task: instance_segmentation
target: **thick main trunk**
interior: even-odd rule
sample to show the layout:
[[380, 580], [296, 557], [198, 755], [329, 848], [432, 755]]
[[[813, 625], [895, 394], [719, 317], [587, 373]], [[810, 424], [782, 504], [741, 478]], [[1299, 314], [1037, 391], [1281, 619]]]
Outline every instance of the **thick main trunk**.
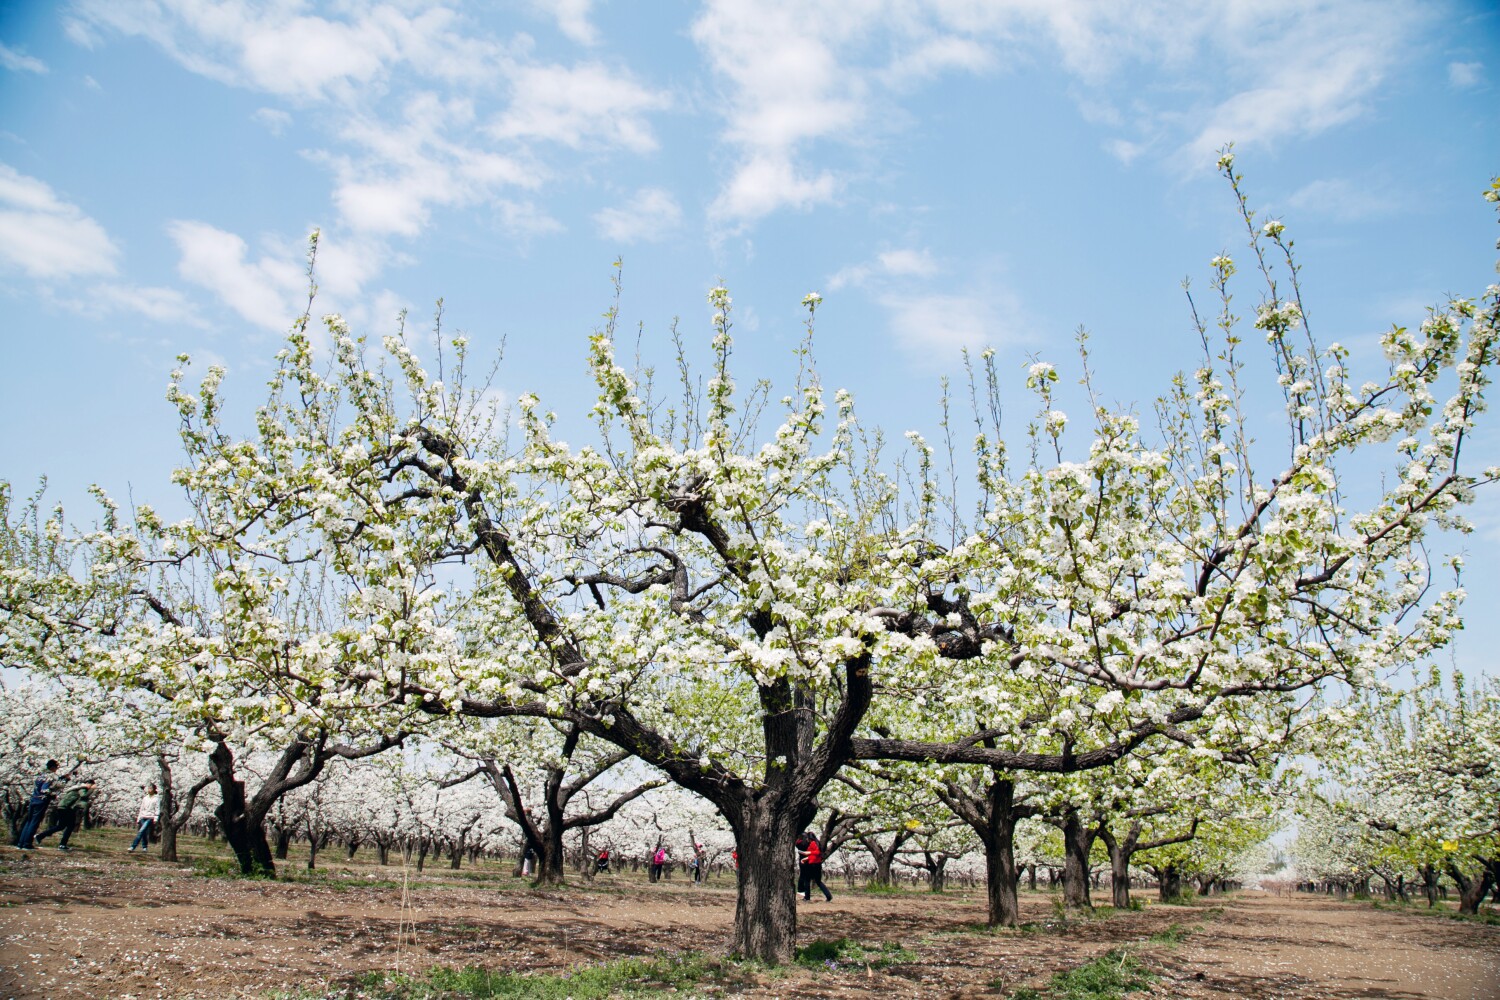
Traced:
[[1079, 814], [1075, 809], [1065, 816], [1062, 826], [1065, 854], [1063, 874], [1063, 893], [1065, 905], [1068, 909], [1092, 909], [1089, 884], [1090, 875], [1088, 859], [1094, 837]]
[[1014, 927], [1019, 923], [1019, 906], [1017, 889], [1019, 878], [1014, 856], [1015, 829], [1019, 819], [1014, 804], [1014, 785], [1012, 781], [997, 779], [987, 786], [982, 828], [976, 828], [985, 851], [987, 881], [988, 925]]
[[1171, 865], [1159, 870], [1158, 878], [1159, 890], [1159, 899], [1164, 903], [1174, 900], [1181, 893], [1181, 873], [1175, 865]]
[[266, 835], [263, 816], [251, 814], [246, 801], [244, 783], [235, 777], [232, 754], [225, 743], [218, 743], [209, 756], [209, 767], [221, 791], [221, 803], [214, 812], [226, 841], [235, 855], [242, 874], [249, 876], [275, 876], [275, 865]]
[[1459, 914], [1476, 915], [1478, 908], [1494, 884], [1492, 872], [1486, 867], [1478, 875], [1470, 877], [1451, 862], [1448, 866], [1450, 876], [1459, 889], [1460, 899]]
[[565, 880], [565, 851], [560, 826], [541, 830], [542, 837], [538, 845], [538, 861], [535, 873], [534, 884], [539, 886], [548, 885], [561, 885]]
[[742, 958], [758, 960], [777, 965], [789, 962], [794, 958], [797, 925], [796, 914], [797, 861], [792, 845], [805, 818], [786, 808], [773, 809], [763, 802], [748, 803], [732, 820], [739, 859], [738, 889], [731, 953]]

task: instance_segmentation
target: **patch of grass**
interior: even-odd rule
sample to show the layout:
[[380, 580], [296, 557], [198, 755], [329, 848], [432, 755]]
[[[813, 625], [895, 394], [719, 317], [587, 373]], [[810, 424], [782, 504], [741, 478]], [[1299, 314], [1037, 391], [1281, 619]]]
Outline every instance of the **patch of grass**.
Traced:
[[904, 891], [896, 882], [883, 882], [869, 881], [860, 890], [866, 893], [881, 895], [889, 895], [902, 893]]
[[1122, 949], [1115, 949], [1081, 966], [1054, 975], [1048, 985], [1040, 989], [1025, 987], [1011, 994], [1011, 1000], [1117, 1000], [1128, 993], [1149, 988], [1157, 979], [1132, 954]]
[[618, 996], [645, 998], [680, 995], [682, 991], [704, 980], [723, 975], [726, 966], [698, 954], [689, 954], [677, 957], [629, 958], [599, 965], [582, 966], [561, 974], [524, 974], [497, 972], [476, 967], [458, 968], [434, 967], [421, 975], [366, 974], [350, 987], [338, 987], [315, 993], [304, 992], [272, 994], [272, 1000], [339, 1000], [352, 995], [378, 1000], [536, 1000], [602, 1000]]
[[1193, 930], [1177, 923], [1172, 923], [1166, 928], [1151, 935], [1148, 939], [1150, 943], [1174, 946], [1179, 944], [1191, 934]]
[[195, 857], [190, 862], [194, 875], [210, 878], [243, 878], [239, 865], [236, 860], [231, 857], [207, 856], [209, 857]]
[[877, 946], [865, 946], [846, 938], [833, 939], [820, 939], [796, 950], [795, 963], [811, 968], [824, 968], [834, 971], [846, 966], [877, 969], [916, 961], [917, 955], [896, 942], [885, 942]]

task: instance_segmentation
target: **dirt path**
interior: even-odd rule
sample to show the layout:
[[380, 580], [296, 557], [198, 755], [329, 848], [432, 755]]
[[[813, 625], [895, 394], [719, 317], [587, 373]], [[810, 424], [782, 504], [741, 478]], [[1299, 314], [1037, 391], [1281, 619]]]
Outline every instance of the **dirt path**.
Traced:
[[[553, 892], [534, 891], [498, 872], [432, 870], [414, 878], [403, 895], [400, 869], [336, 864], [310, 881], [251, 882], [198, 876], [188, 869], [106, 849], [63, 854], [0, 855], [0, 1000], [55, 996], [115, 998], [264, 997], [268, 991], [346, 983], [361, 971], [472, 966], [509, 971], [558, 971], [635, 954], [723, 953], [735, 899], [728, 882], [699, 888], [678, 881], [652, 886], [640, 874], [623, 874]], [[732, 982], [705, 984], [701, 994], [795, 998], [998, 998], [1115, 948], [1128, 947], [1161, 976], [1150, 996], [1186, 1000], [1320, 1000], [1349, 997], [1449, 1000], [1499, 999], [1500, 928], [1385, 912], [1350, 903], [1246, 894], [1219, 906], [1164, 907], [1057, 925], [1049, 895], [1023, 893], [1023, 918], [1037, 924], [1026, 932], [982, 933], [984, 903], [978, 892], [870, 894], [841, 892], [832, 904], [807, 903], [800, 916], [801, 942], [847, 938], [872, 947], [897, 944], [916, 957], [883, 969], [837, 967], [737, 974]], [[1189, 935], [1177, 946], [1160, 939], [1174, 925]]]
[[1166, 960], [1174, 979], [1185, 986], [1200, 972], [1204, 977], [1194, 997], [1296, 998], [1303, 1000], [1330, 998], [1386, 998], [1392, 1000], [1493, 1000], [1500, 997], [1500, 928], [1479, 926], [1422, 915], [1410, 915], [1375, 909], [1366, 904], [1303, 896], [1284, 898], [1258, 893], [1244, 893], [1230, 903], [1222, 914], [1193, 935]]

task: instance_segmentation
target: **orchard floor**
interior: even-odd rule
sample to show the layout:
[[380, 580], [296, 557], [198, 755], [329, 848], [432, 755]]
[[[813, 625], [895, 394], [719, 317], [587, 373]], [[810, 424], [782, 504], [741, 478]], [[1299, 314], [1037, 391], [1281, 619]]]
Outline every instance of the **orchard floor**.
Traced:
[[[154, 998], [159, 997], [264, 998], [276, 991], [306, 990], [305, 996], [359, 997], [354, 977], [375, 970], [420, 970], [434, 965], [548, 972], [635, 955], [724, 951], [735, 897], [726, 879], [702, 888], [678, 880], [650, 886], [639, 872], [607, 876], [558, 891], [536, 891], [494, 869], [410, 873], [404, 892], [401, 868], [343, 863], [332, 854], [312, 877], [287, 863], [288, 882], [247, 881], [196, 874], [194, 868], [123, 853], [112, 831], [89, 831], [70, 855], [45, 848], [27, 855], [0, 847], [0, 999], [42, 997]], [[868, 947], [897, 942], [916, 957], [884, 968], [850, 967], [769, 971], [747, 966], [700, 985], [692, 995], [803, 998], [1004, 997], [1115, 948], [1128, 947], [1159, 979], [1140, 996], [1194, 1000], [1367, 998], [1453, 1000], [1500, 998], [1500, 927], [1374, 909], [1367, 904], [1247, 893], [1190, 907], [1158, 906], [1059, 925], [1047, 893], [1023, 893], [1024, 917], [1040, 925], [1024, 932], [983, 933], [983, 896], [977, 892], [866, 894], [834, 886], [835, 901], [801, 904], [800, 940], [849, 938]]]

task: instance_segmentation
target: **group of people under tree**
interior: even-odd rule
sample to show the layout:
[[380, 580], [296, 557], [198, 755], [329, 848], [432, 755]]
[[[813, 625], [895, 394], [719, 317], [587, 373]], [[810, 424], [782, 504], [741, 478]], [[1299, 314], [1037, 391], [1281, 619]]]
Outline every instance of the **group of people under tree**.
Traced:
[[[60, 834], [56, 848], [64, 852], [72, 850], [70, 842], [73, 833], [87, 820], [91, 796], [97, 786], [93, 778], [71, 777], [59, 773], [60, 763], [55, 759], [48, 759], [42, 771], [30, 781], [25, 813], [21, 817], [12, 844], [24, 853], [37, 849], [43, 841], [55, 833]], [[158, 819], [160, 796], [155, 784], [148, 784], [137, 811], [135, 836], [127, 851], [147, 850]], [[48, 825], [42, 829], [43, 820], [48, 820]]]

